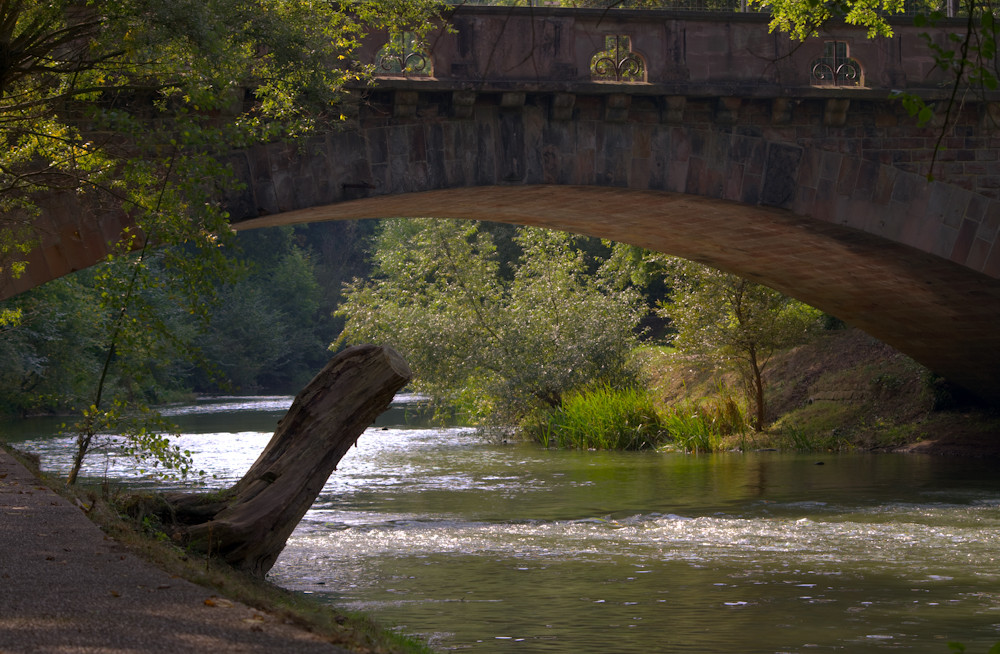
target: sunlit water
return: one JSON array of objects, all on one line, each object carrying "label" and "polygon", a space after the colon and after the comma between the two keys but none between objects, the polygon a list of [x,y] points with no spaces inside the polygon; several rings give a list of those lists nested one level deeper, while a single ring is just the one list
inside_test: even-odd
[{"label": "sunlit water", "polygon": [[[348,454],[294,534],[269,577],[275,582],[347,609],[365,611],[442,649],[484,652],[870,652],[888,650],[948,653],[948,641],[961,641],[974,654],[1000,640],[1000,481],[995,462],[892,455],[809,455],[772,453],[705,455],[555,451],[528,445],[489,445],[467,429],[418,427],[405,403],[381,418]],[[210,472],[209,487],[232,484],[256,458],[292,398],[219,398],[169,411],[182,427],[181,446],[192,451],[198,467]],[[37,435],[53,430],[51,423],[25,423],[5,428],[6,438],[42,455],[44,468],[63,471],[70,466],[67,440]],[[164,484],[125,463],[98,453],[87,472],[148,486]]]}]

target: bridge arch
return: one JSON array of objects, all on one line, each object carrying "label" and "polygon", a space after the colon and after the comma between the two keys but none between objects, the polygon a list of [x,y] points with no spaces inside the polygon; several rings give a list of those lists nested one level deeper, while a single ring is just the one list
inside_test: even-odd
[{"label": "bridge arch", "polygon": [[240,223],[238,229],[333,220],[398,217],[432,217],[485,220],[551,228],[615,240],[679,256],[750,278],[824,310],[890,344],[936,372],[986,398],[1000,398],[1000,330],[994,329],[1000,318],[1000,280],[987,278],[965,267],[858,230],[795,215],[786,210],[668,192],[611,187],[543,185],[523,186],[506,185],[458,188],[380,196],[281,213]]}]

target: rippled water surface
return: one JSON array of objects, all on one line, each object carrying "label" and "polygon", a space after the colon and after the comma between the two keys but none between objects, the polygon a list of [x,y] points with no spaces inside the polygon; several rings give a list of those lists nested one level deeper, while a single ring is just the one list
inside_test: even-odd
[{"label": "rippled water surface", "polygon": [[[887,650],[948,653],[947,641],[962,641],[976,654],[1000,639],[1000,479],[995,462],[891,455],[832,455],[765,453],[694,456],[675,454],[553,451],[529,445],[486,445],[469,430],[420,427],[404,402],[368,430],[346,457],[294,534],[271,574],[272,581],[339,606],[368,612],[443,649],[485,652],[871,652]],[[264,446],[291,398],[222,398],[170,410],[184,429],[180,444],[193,452],[198,466],[216,475],[208,485],[226,485],[243,473]],[[36,436],[51,424],[21,424],[21,431],[6,430],[7,437],[42,454],[46,468],[67,469],[70,451],[64,440]],[[131,483],[151,485],[134,468],[98,455],[88,473],[128,478]]]}]

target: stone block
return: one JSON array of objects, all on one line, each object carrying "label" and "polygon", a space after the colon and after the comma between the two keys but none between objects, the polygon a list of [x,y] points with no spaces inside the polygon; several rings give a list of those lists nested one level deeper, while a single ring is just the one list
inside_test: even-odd
[{"label": "stone block", "polygon": [[798,167],[802,158],[803,152],[802,148],[793,145],[770,143],[767,149],[765,169],[761,193],[761,203],[768,206],[789,207],[795,198],[798,175]]},{"label": "stone block", "polygon": [[512,91],[501,93],[500,106],[505,109],[520,109],[524,107],[526,99],[526,93],[519,91]]},{"label": "stone block", "polygon": [[897,170],[891,166],[884,166],[879,166],[878,175],[878,180],[875,184],[875,191],[872,200],[877,204],[888,204],[892,199],[892,194],[896,184],[896,177],[900,174]]},{"label": "stone block", "polygon": [[830,127],[842,127],[847,124],[848,110],[850,106],[850,99],[846,98],[830,98],[825,101],[823,117],[823,125]]},{"label": "stone block", "polygon": [[553,120],[563,122],[570,121],[573,117],[576,95],[572,93],[555,93],[552,97],[551,111]]},{"label": "stone block", "polygon": [[745,168],[741,163],[730,162],[726,169],[723,179],[722,198],[728,200],[739,201],[743,199],[743,193],[742,188]]},{"label": "stone block", "polygon": [[685,185],[685,193],[715,198],[721,198],[724,184],[723,174],[712,168],[706,160],[694,156],[689,163],[687,179]]},{"label": "stone block", "polygon": [[652,161],[648,158],[642,158],[634,157],[628,162],[629,168],[629,172],[627,182],[627,186],[631,188],[644,189],[649,188],[652,168]]},{"label": "stone block", "polygon": [[669,96],[664,98],[664,107],[662,115],[662,121],[671,124],[679,124],[683,123],[685,109],[688,99],[684,96]]},{"label": "stone block", "polygon": [[416,116],[419,94],[415,91],[410,91],[396,90],[393,95],[393,116],[397,118],[411,118]]},{"label": "stone block", "polygon": [[879,174],[880,164],[872,161],[864,160],[860,164],[856,182],[853,190],[850,195],[856,198],[869,200],[873,197]]},{"label": "stone block", "polygon": [[732,125],[738,123],[741,107],[743,102],[741,97],[720,97],[717,101],[715,109],[715,119],[717,123],[725,125]]},{"label": "stone block", "polygon": [[674,161],[669,164],[666,180],[666,190],[681,193],[685,192],[688,174],[689,164],[690,160],[686,159],[682,161]]},{"label": "stone block", "polygon": [[454,118],[461,120],[471,120],[474,116],[474,107],[477,96],[477,92],[470,90],[461,90],[452,92],[452,114]]},{"label": "stone block", "polygon": [[974,242],[979,225],[974,221],[965,219],[960,226],[950,254],[950,258],[957,263],[964,265],[969,257]]},{"label": "stone block", "polygon": [[984,267],[992,249],[992,244],[981,239],[974,239],[968,254],[965,260],[964,265],[973,270],[982,271]]},{"label": "stone block", "polygon": [[812,148],[808,148],[803,151],[803,155],[800,160],[797,178],[798,186],[814,189],[818,186],[820,175],[822,157],[822,153]]},{"label": "stone block", "polygon": [[935,181],[929,184],[930,192],[927,207],[927,217],[938,220],[944,224],[956,229],[961,225],[965,217],[971,194],[961,189],[957,189],[951,185]]},{"label": "stone block", "polygon": [[752,206],[760,204],[761,187],[763,178],[760,174],[749,172],[745,170],[743,176],[740,201],[744,203]]},{"label": "stone block", "polygon": [[840,177],[840,172],[844,157],[840,153],[825,151],[820,156],[820,165],[819,178],[825,180],[838,181]]},{"label": "stone block", "polygon": [[519,113],[511,112],[505,112],[500,115],[498,144],[500,149],[499,164],[502,169],[498,171],[503,181],[508,182],[515,182],[522,181],[526,174],[525,135],[523,116]]},{"label": "stone block", "polygon": [[1000,247],[998,247],[994,244],[981,269],[983,273],[995,278],[1000,278]]},{"label": "stone block", "polygon": [[987,242],[994,243],[998,240],[998,231],[1000,231],[1000,202],[994,200],[989,202],[986,211],[979,223],[979,227],[977,231],[977,237]]},{"label": "stone block", "polygon": [[841,160],[841,166],[838,174],[837,183],[837,191],[839,195],[846,196],[852,196],[857,184],[862,162],[858,159],[844,156]]},{"label": "stone block", "polygon": [[628,118],[629,109],[631,102],[631,96],[623,93],[608,94],[605,99],[605,120],[609,122],[625,122]]},{"label": "stone block", "polygon": [[497,161],[499,152],[495,134],[490,125],[486,124],[478,124],[476,155],[474,162],[475,177],[477,185],[491,185],[499,182],[498,167],[503,164]]},{"label": "stone block", "polygon": [[797,102],[789,98],[776,98],[771,101],[771,123],[775,125],[786,125],[791,123],[793,110]]},{"label": "stone block", "polygon": [[593,148],[579,150],[578,156],[576,157],[573,178],[573,184],[592,184],[597,183],[596,164],[596,153]]},{"label": "stone block", "polygon": [[418,125],[408,130],[409,144],[409,151],[408,155],[411,162],[422,161],[427,161],[427,147],[425,127]]}]

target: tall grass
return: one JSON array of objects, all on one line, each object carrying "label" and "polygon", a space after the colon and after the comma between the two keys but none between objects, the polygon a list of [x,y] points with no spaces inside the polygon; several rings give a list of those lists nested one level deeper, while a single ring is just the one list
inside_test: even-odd
[{"label": "tall grass", "polygon": [[537,416],[531,429],[538,441],[546,447],[554,446],[563,448],[637,450],[657,448],[667,437],[651,398],[644,390],[634,388],[620,389],[601,387],[593,390],[573,393],[564,397],[560,407]]},{"label": "tall grass", "polygon": [[671,407],[662,414],[661,419],[675,448],[695,452],[710,452],[722,449],[725,442],[724,437],[734,434],[746,434],[747,424],[745,411],[731,396],[723,394],[716,398],[697,404],[689,404]]},{"label": "tall grass", "polygon": [[560,407],[537,414],[524,427],[538,442],[547,447],[613,450],[641,450],[668,447],[685,451],[708,452],[722,449],[726,436],[745,433],[747,428],[746,415],[741,406],[730,397],[723,396],[698,404],[694,403],[671,407],[658,412],[649,392],[635,388],[619,389],[602,387],[592,390],[572,393],[564,397]]},{"label": "tall grass", "polygon": [[716,450],[721,440],[721,435],[711,420],[707,419],[696,407],[671,407],[663,417],[663,421],[669,434],[673,447],[684,451],[703,452],[708,452]]}]

